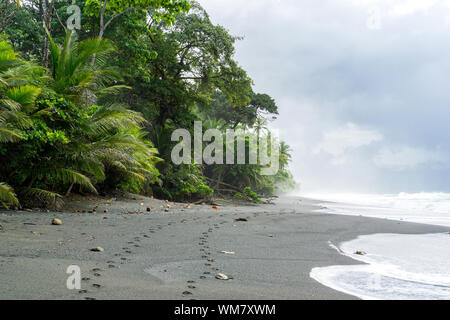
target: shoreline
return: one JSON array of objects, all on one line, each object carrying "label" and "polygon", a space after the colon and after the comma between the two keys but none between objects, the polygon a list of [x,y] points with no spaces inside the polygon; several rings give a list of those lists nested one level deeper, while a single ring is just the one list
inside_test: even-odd
[{"label": "shoreline", "polygon": [[[449,228],[398,221],[314,212],[322,201],[293,197],[287,197],[277,200],[275,205],[220,206],[216,209],[209,205],[168,204],[164,201],[137,196],[136,199],[84,199],[68,202],[64,208],[72,213],[12,212],[0,212],[0,240],[2,244],[0,251],[0,299],[202,299],[245,300],[349,299],[358,299],[324,286],[308,276],[312,268],[339,265],[361,265],[359,261],[342,255],[329,246],[329,242],[335,245],[354,239],[361,235],[382,233],[419,234],[448,232]],[[78,265],[81,269],[81,290],[67,290],[66,285],[68,265]],[[233,279],[225,281],[214,278],[220,272]],[[50,225],[53,218],[60,218],[63,224],[59,226]],[[91,252],[94,247],[103,247],[105,252]],[[93,211],[97,213],[73,213],[78,210]],[[226,255],[220,251],[235,252]]]}]

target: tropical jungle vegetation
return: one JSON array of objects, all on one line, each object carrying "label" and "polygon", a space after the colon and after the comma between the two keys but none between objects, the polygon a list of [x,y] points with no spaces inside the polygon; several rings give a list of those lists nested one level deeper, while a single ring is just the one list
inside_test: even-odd
[{"label": "tropical jungle vegetation", "polygon": [[[202,121],[204,129],[215,128],[225,133],[227,129],[239,129],[260,139],[272,136],[267,124],[279,114],[276,102],[267,94],[254,92],[252,80],[235,59],[235,43],[241,39],[230,34],[224,27],[213,24],[207,13],[197,2],[188,0],[26,0],[0,0],[0,204],[4,207],[58,207],[69,194],[108,193],[118,189],[171,200],[190,201],[223,195],[249,199],[258,203],[260,197],[288,191],[296,186],[287,167],[290,160],[290,148],[282,141],[277,141],[280,149],[280,169],[274,177],[261,175],[261,164],[209,165],[195,163],[176,165],[170,159],[172,149],[177,142],[170,140],[174,129],[183,128],[193,131],[194,121]],[[80,30],[71,30],[65,22],[71,17],[70,5],[76,5],[81,9]],[[252,142],[246,137],[246,147]]]}]

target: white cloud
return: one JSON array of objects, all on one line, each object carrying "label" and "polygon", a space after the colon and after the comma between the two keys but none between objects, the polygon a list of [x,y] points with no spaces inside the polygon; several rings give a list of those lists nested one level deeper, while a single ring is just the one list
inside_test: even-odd
[{"label": "white cloud", "polygon": [[350,150],[373,144],[371,143],[383,140],[383,135],[374,130],[363,129],[352,123],[347,123],[345,126],[325,133],[321,142],[318,147],[314,151],[315,155],[322,152],[327,153],[333,156],[332,164],[342,164],[346,162],[346,158],[345,154]]},{"label": "white cloud", "polygon": [[405,0],[395,4],[389,9],[389,14],[393,16],[404,16],[413,14],[419,12],[423,12],[428,10],[433,7],[439,3],[443,3],[445,1],[437,0]]},{"label": "white cloud", "polygon": [[409,147],[404,147],[397,148],[395,149],[386,147],[381,149],[378,153],[373,159],[376,166],[384,168],[399,170],[412,169],[420,165],[432,163],[438,163],[444,161],[444,156],[439,152],[426,150],[424,149]]}]

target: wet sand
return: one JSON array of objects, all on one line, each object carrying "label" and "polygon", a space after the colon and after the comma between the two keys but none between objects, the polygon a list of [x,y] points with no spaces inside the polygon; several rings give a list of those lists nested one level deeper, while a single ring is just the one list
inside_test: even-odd
[{"label": "wet sand", "polygon": [[[251,299],[353,299],[357,298],[327,288],[309,277],[312,267],[361,263],[341,255],[329,245],[353,239],[362,234],[387,233],[417,234],[447,232],[448,228],[370,218],[333,215],[314,212],[318,207],[317,201],[298,198],[281,198],[275,205],[241,206],[230,205],[213,208],[209,205],[195,205],[175,204],[162,201],[139,197],[135,199],[100,199],[72,201],[67,204],[64,212],[0,212],[0,299]],[[78,265],[81,269],[81,290],[69,290],[66,286],[68,265]],[[61,218],[63,224],[59,226],[51,225],[52,218]],[[219,280],[214,277],[219,273],[227,275],[231,280]],[[91,252],[94,247],[103,247],[105,252]],[[95,207],[97,213],[88,213]],[[226,255],[220,251],[235,252]]]}]

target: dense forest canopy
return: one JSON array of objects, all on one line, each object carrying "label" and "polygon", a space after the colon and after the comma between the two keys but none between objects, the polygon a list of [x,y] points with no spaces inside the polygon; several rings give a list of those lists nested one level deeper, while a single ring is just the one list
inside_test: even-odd
[{"label": "dense forest canopy", "polygon": [[[284,142],[273,140],[267,124],[279,114],[277,104],[268,94],[254,92],[252,79],[234,58],[235,43],[242,39],[231,35],[224,27],[213,24],[206,11],[196,1],[180,0],[89,0],[85,1],[31,0],[24,1],[0,0],[0,202],[5,207],[35,206],[58,207],[69,193],[107,193],[118,189],[175,200],[188,201],[224,195],[259,201],[259,196],[269,196],[292,189],[296,186],[287,168],[291,150]],[[172,132],[181,127],[193,132],[195,121],[201,121],[204,130],[213,128],[225,133],[228,128],[245,131],[244,144],[250,149],[253,140],[272,139],[280,149],[278,172],[271,177],[261,174],[262,164],[206,164],[195,163],[176,165],[170,160],[172,148],[178,143],[171,139]],[[72,30],[66,22],[73,19],[73,5],[80,7],[79,28]]]}]

